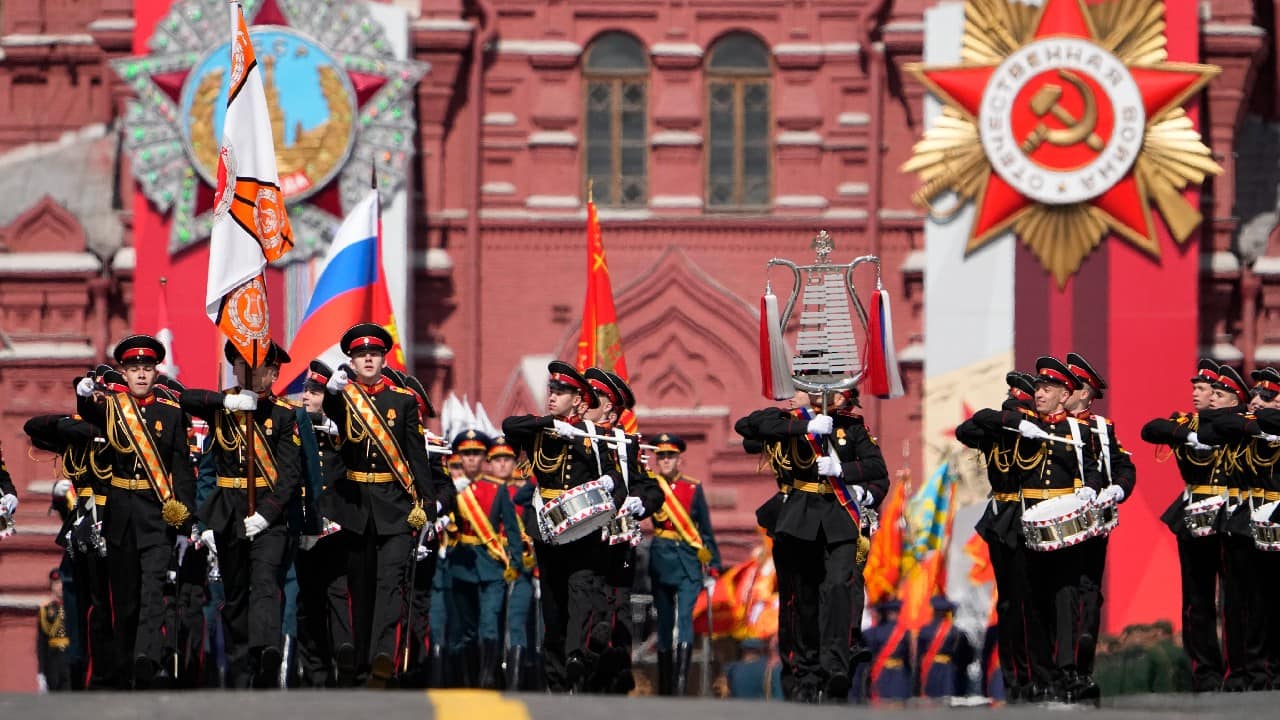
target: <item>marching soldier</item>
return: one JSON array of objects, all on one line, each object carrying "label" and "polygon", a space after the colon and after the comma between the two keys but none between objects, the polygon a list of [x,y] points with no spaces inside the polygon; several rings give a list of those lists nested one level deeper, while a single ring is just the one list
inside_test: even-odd
[{"label": "marching soldier", "polygon": [[295,563],[298,579],[297,619],[299,630],[298,653],[304,684],[311,687],[351,686],[355,682],[356,656],[351,630],[346,571],[347,550],[341,543],[348,537],[337,532],[342,528],[321,515],[318,503],[325,491],[346,474],[336,443],[339,430],[335,422],[324,416],[323,403],[332,368],[317,360],[310,363],[302,394],[302,407],[296,410],[297,429],[301,445],[304,482],[300,484],[301,536]]},{"label": "marching soldier", "polygon": [[[1097,503],[1118,505],[1131,497],[1136,479],[1136,470],[1130,456],[1117,437],[1112,420],[1092,412],[1092,401],[1102,398],[1107,384],[1079,353],[1067,353],[1067,366],[1080,385],[1066,401],[1065,408],[1070,415],[1090,429],[1081,435],[1088,439],[1105,483],[1098,494]],[[1080,579],[1081,607],[1081,624],[1076,653],[1077,676],[1069,689],[1074,699],[1097,702],[1101,693],[1092,676],[1097,643],[1101,624],[1102,587],[1108,541],[1104,534],[1086,541],[1080,545],[1086,556],[1084,573]]]},{"label": "marching soldier", "polygon": [[[1021,437],[1013,449],[1012,460],[1020,473],[1021,499],[1027,508],[1049,499],[1073,495],[1084,505],[1092,503],[1104,485],[1092,444],[1084,441],[1089,428],[1067,414],[1064,404],[1080,384],[1067,366],[1056,358],[1042,357],[1037,360],[1036,416],[1019,419],[1011,413],[1006,426],[1018,431]],[[1076,671],[1075,649],[1080,625],[1080,579],[1088,566],[1087,549],[1074,545],[1029,558],[1032,599],[1037,607],[1037,614],[1049,627],[1048,647],[1052,649],[1053,669],[1052,699],[1069,700],[1069,686],[1073,685]]]},{"label": "marching soldier", "polygon": [[877,623],[866,630],[866,641],[873,658],[868,668],[865,664],[859,667],[859,675],[864,672],[867,685],[866,697],[873,701],[904,701],[913,695],[913,683],[911,641],[911,634],[907,626],[899,621],[898,615],[902,604],[900,600],[889,599],[875,605],[878,616]]},{"label": "marching soldier", "polygon": [[108,546],[110,585],[117,653],[117,682],[126,687],[146,688],[169,684],[173,679],[160,665],[162,649],[163,592],[171,550],[190,533],[195,496],[195,479],[187,442],[188,419],[177,403],[155,395],[156,364],[165,360],[164,346],[149,335],[132,335],[117,344],[113,353],[126,381],[126,391],[108,393],[94,401],[95,381],[84,377],[77,388],[80,415],[101,429],[110,449],[111,487],[104,510],[103,526]]},{"label": "marching soldier", "polygon": [[[222,391],[187,389],[179,400],[184,411],[209,423],[217,485],[199,508],[199,516],[205,527],[201,539],[217,555],[225,594],[222,612],[227,644],[229,684],[233,687],[276,687],[282,655],[282,598],[286,555],[290,541],[286,513],[299,484],[301,440],[297,433],[294,408],[270,392],[281,365],[291,359],[278,344],[271,342],[261,366],[250,369],[230,340],[224,346],[224,356],[248,385]],[[249,504],[248,463],[254,462],[253,487],[256,502],[252,512]]]},{"label": "marching soldier", "polygon": [[463,659],[466,674],[463,687],[497,688],[495,675],[500,661],[500,624],[507,584],[516,579],[521,541],[513,504],[503,482],[483,473],[483,463],[492,443],[488,436],[474,429],[457,434],[452,443],[453,452],[461,458],[463,476],[454,481],[457,497],[458,544],[451,550],[448,565],[452,587],[448,602],[450,649],[455,658]]},{"label": "marching soldier", "polygon": [[1199,361],[1196,373],[1190,380],[1192,413],[1177,412],[1166,418],[1152,419],[1142,429],[1141,437],[1145,442],[1169,448],[1186,486],[1160,518],[1176,536],[1181,577],[1183,646],[1193,667],[1192,687],[1196,693],[1221,690],[1224,673],[1223,655],[1218,633],[1217,587],[1222,569],[1220,536],[1215,532],[1201,536],[1193,536],[1186,522],[1186,509],[1189,504],[1228,494],[1221,450],[1200,442],[1198,433],[1203,419],[1219,413],[1213,410],[1213,385],[1218,379],[1219,365],[1208,358]]},{"label": "marching soldier", "polygon": [[42,693],[71,690],[71,674],[68,653],[70,642],[62,597],[62,578],[59,570],[55,568],[49,572],[51,599],[40,605],[37,611],[37,633],[36,646],[38,691]]},{"label": "marching soldier", "polygon": [[[74,489],[75,505],[57,539],[71,557],[75,606],[73,634],[87,641],[88,647],[80,650],[91,667],[87,689],[106,689],[112,687],[111,671],[115,665],[106,548],[101,532],[101,524],[111,472],[101,456],[106,443],[93,426],[77,416],[57,415],[43,415],[30,418],[23,427],[35,447],[59,454],[59,470],[64,479],[57,484],[70,483]],[[60,488],[55,486],[55,495],[61,495]],[[76,667],[77,675],[84,669]]]},{"label": "marching soldier", "polygon": [[[1263,429],[1259,418],[1248,412],[1249,403],[1260,407],[1263,401],[1256,397],[1251,401],[1243,379],[1230,366],[1221,366],[1214,387],[1211,412],[1202,414],[1198,437],[1200,442],[1221,448],[1228,466],[1229,513],[1222,538],[1223,547],[1224,577],[1221,595],[1227,667],[1223,687],[1229,691],[1264,690],[1269,683],[1267,648],[1267,620],[1271,598],[1263,596],[1262,554],[1255,546],[1252,530],[1255,491],[1264,498],[1270,483],[1271,467],[1280,456],[1270,439],[1274,426]],[[1275,413],[1264,412],[1270,421]]]},{"label": "marching soldier", "polygon": [[862,646],[853,618],[862,616],[863,581],[857,560],[869,542],[862,536],[861,517],[865,509],[877,507],[888,490],[888,474],[882,455],[859,415],[840,409],[846,402],[858,407],[856,391],[847,396],[839,392],[828,395],[825,405],[835,409],[835,416],[818,414],[824,404],[821,394],[809,394],[809,405],[790,413],[777,408],[755,411],[736,427],[744,437],[763,442],[776,470],[787,476],[792,489],[778,513],[775,529],[775,551],[796,574],[794,647],[796,684],[795,698],[805,702],[842,702],[847,699],[854,662]]},{"label": "marching soldier", "polygon": [[397,627],[407,603],[406,582],[410,562],[415,558],[414,536],[436,520],[437,501],[416,398],[411,391],[398,388],[384,379],[385,354],[393,349],[392,335],[374,323],[360,323],[345,331],[340,343],[342,351],[351,359],[350,370],[337,369],[327,384],[324,412],[340,428],[336,441],[345,469],[345,476],[337,480],[320,499],[321,514],[339,524],[347,537],[349,575],[348,580],[358,661],[367,669],[370,686],[386,686],[395,669]]},{"label": "marching soldier", "polygon": [[[596,425],[597,432],[613,435],[617,440],[609,454],[615,463],[615,471],[626,489],[626,498],[617,512],[617,518],[628,517],[636,522],[651,515],[662,506],[664,499],[658,484],[642,462],[639,436],[628,434],[617,426],[621,413],[635,407],[635,397],[629,385],[617,375],[592,367],[583,374],[597,396],[597,407],[587,411],[586,418]],[[604,578],[605,606],[602,622],[608,630],[608,648],[603,650],[592,689],[611,694],[628,694],[634,687],[631,660],[633,635],[631,601],[631,591],[635,581],[636,560],[634,543],[639,544],[639,536],[614,535],[610,526]]]},{"label": "marching soldier", "polygon": [[[536,508],[569,490],[598,478],[612,495],[614,507],[622,507],[627,488],[609,472],[617,472],[600,457],[602,450],[586,433],[582,413],[599,403],[587,380],[568,363],[554,361],[549,364],[547,415],[510,416],[503,421],[503,433],[514,448],[529,457],[536,491],[531,495]],[[599,609],[607,546],[597,532],[564,544],[544,534],[540,522],[531,527],[541,579],[545,669],[549,690],[558,694],[576,689],[592,670],[594,658],[587,644],[593,613]]]},{"label": "marching soldier", "polygon": [[534,606],[534,570],[536,566],[532,541],[527,528],[536,522],[531,505],[527,500],[521,504],[515,504],[515,497],[526,481],[525,475],[516,472],[516,453],[503,435],[494,438],[486,457],[489,475],[501,481],[512,502],[521,539],[521,555],[515,580],[509,585],[506,614],[507,649],[505,659],[505,690],[514,691],[523,690],[525,664],[530,661],[530,613]]},{"label": "marching soldier", "polygon": [[[688,447],[684,439],[669,433],[662,433],[654,438],[657,469],[656,477],[665,503],[653,517],[655,529],[650,548],[649,570],[657,619],[658,685],[660,695],[685,695],[692,649],[694,605],[706,579],[718,576],[722,566],[711,523],[709,509],[699,480],[682,474],[680,467],[682,455]],[[679,641],[678,645],[673,638],[673,630]]]},{"label": "marching soldier", "polygon": [[1008,395],[1000,409],[981,409],[957,427],[956,438],[965,445],[982,451],[986,459],[987,478],[991,486],[991,501],[975,528],[987,543],[997,587],[997,615],[999,664],[1010,701],[1042,699],[1052,681],[1051,664],[1043,626],[1031,597],[1029,581],[1028,551],[1021,535],[1020,474],[1011,460],[1019,435],[1007,431],[1006,426],[1016,426],[1023,418],[1034,418],[1035,375],[1015,371],[1007,374]]},{"label": "marching soldier", "polygon": [[939,698],[964,696],[968,694],[967,670],[974,657],[973,646],[966,634],[954,626],[952,617],[956,606],[944,596],[938,595],[930,599],[935,615],[933,620],[921,629],[916,640],[917,674],[916,686],[921,697]]}]

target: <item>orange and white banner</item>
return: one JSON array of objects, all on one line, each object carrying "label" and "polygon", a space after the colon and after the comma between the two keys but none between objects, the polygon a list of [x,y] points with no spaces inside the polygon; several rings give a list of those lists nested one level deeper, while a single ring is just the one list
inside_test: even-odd
[{"label": "orange and white banner", "polygon": [[206,312],[253,367],[269,348],[270,338],[264,271],[266,264],[279,258],[292,248],[294,241],[278,179],[273,136],[263,84],[240,4],[232,3],[231,21],[233,38],[230,48],[230,80],[219,162],[205,304]]}]

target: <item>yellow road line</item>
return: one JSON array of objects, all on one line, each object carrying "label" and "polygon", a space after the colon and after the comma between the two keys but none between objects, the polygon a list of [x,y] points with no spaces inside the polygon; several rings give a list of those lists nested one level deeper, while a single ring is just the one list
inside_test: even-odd
[{"label": "yellow road line", "polygon": [[434,708],[434,720],[481,720],[485,718],[501,718],[505,720],[528,720],[530,716],[524,703],[518,700],[505,698],[498,692],[481,690],[460,689],[456,690],[433,690],[426,693]]}]

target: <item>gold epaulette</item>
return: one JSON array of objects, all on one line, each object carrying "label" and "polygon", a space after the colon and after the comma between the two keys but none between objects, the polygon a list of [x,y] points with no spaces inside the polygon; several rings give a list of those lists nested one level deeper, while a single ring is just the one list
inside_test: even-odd
[{"label": "gold epaulette", "polygon": [[388,385],[388,388],[393,391],[406,395],[412,396],[416,395],[412,391],[398,386],[392,385]]},{"label": "gold epaulette", "polygon": [[161,404],[164,404],[172,407],[182,409],[179,403],[170,399],[161,397],[156,397],[156,401]]},{"label": "gold epaulette", "polygon": [[275,404],[283,408],[290,410],[294,410],[300,406],[295,405],[287,400],[277,397],[274,401]]}]

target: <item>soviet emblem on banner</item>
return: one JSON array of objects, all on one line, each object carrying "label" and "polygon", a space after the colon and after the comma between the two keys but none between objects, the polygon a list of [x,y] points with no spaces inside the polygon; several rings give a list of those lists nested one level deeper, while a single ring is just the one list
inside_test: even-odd
[{"label": "soviet emblem on banner", "polygon": [[[368,193],[372,166],[376,167],[380,191],[387,197],[397,192],[405,180],[414,146],[414,88],[428,68],[425,63],[397,59],[387,34],[365,3],[345,0],[243,0],[244,12],[265,89],[283,197],[257,198],[264,211],[248,219],[266,241],[277,241],[286,203],[296,245],[288,257],[292,263],[323,252],[334,225]],[[232,44],[227,0],[174,0],[148,40],[149,55],[113,60],[113,67],[136,93],[126,111],[124,141],[140,189],[158,211],[170,214],[170,250],[176,252],[208,238],[216,216],[231,209],[231,197],[215,197],[219,176],[234,175],[235,159],[222,146],[222,125],[230,88],[239,86],[247,72],[247,48]]]},{"label": "soviet emblem on banner", "polygon": [[[1153,202],[1175,240],[1184,242],[1203,219],[1181,191],[1221,172],[1182,105],[1219,72],[1217,67],[1167,61],[1164,3],[1147,0],[1113,0],[1088,6],[1083,0],[1047,0],[1039,9],[1013,0],[967,0],[961,65],[944,67],[914,65],[908,69],[946,105],[902,169],[919,174],[925,186],[912,198],[936,216],[952,214],[966,201],[977,202],[968,248],[969,252],[1011,229],[1062,285],[1111,231],[1152,255],[1160,253],[1151,206]],[[958,198],[949,208],[937,208],[938,197],[949,190]]]}]

